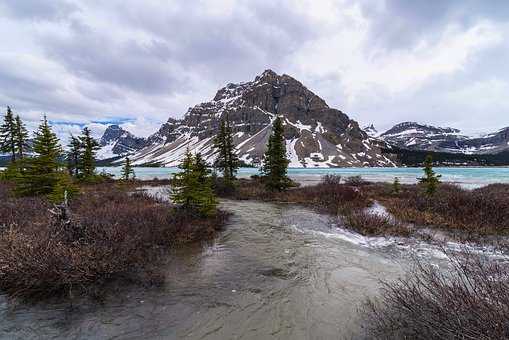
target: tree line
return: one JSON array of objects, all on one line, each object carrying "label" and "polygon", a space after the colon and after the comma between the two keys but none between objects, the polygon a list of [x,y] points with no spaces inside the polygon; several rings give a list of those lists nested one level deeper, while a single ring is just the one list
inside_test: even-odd
[{"label": "tree line", "polygon": [[[99,148],[99,144],[92,136],[89,128],[85,127],[79,136],[71,135],[68,146],[68,152],[64,151],[45,114],[31,140],[25,125],[19,115],[14,116],[11,108],[7,107],[3,122],[0,126],[0,151],[10,155],[10,161],[6,170],[0,174],[0,178],[13,181],[15,185],[15,193],[22,196],[35,196],[42,195],[47,196],[50,200],[58,202],[62,200],[66,191],[69,196],[78,191],[75,183],[92,183],[103,180],[108,176],[96,173],[96,153]],[[128,169],[127,178],[133,177],[133,171]]]},{"label": "tree line", "polygon": [[[85,127],[79,136],[71,135],[65,153],[45,114],[31,141],[25,125],[19,115],[14,116],[12,108],[8,107],[0,129],[0,151],[9,154],[11,159],[7,169],[0,174],[1,178],[12,180],[16,184],[15,192],[20,195],[45,195],[55,201],[61,200],[65,192],[71,194],[77,191],[75,182],[91,183],[105,179],[104,175],[96,174],[96,154],[100,144],[92,137],[90,129]],[[173,176],[173,187],[172,200],[186,208],[205,215],[214,211],[217,204],[213,186],[220,182],[228,190],[234,190],[237,183],[236,177],[240,164],[233,140],[233,133],[227,114],[221,121],[218,134],[214,140],[216,158],[211,171],[201,154],[193,154],[188,150],[180,166],[181,171]],[[272,131],[263,160],[261,171],[263,183],[269,191],[284,191],[291,185],[291,181],[287,176],[287,169],[289,162],[286,157],[286,148],[281,118],[277,117],[273,122]],[[130,159],[126,157],[121,173],[121,179],[128,180],[136,178]]]}]

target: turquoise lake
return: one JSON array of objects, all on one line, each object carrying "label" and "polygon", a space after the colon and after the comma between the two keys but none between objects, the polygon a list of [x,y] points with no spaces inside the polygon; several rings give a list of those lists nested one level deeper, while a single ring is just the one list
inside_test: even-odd
[{"label": "turquoise lake", "polygon": [[[394,177],[398,177],[402,183],[415,183],[418,177],[422,176],[423,172],[421,168],[407,168],[402,167],[398,168],[290,168],[288,171],[289,176],[293,179],[304,185],[316,184],[324,174],[333,174],[340,175],[344,177],[360,175],[365,179],[371,181],[392,182]],[[433,169],[438,173],[442,175],[442,181],[446,182],[455,183],[466,188],[474,188],[493,183],[509,183],[509,167],[470,167],[466,168],[454,167],[437,167]],[[163,168],[135,167],[135,171],[137,178],[144,180],[156,178],[161,179],[169,178],[170,175],[180,170],[174,167]],[[241,168],[238,172],[238,177],[245,178],[259,173],[258,168]],[[121,167],[100,167],[99,171],[103,170],[116,176],[120,175]]]}]

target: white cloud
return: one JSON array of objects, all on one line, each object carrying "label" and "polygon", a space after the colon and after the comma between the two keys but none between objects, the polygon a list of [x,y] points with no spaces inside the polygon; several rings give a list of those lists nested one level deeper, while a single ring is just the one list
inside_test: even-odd
[{"label": "white cloud", "polygon": [[143,117],[138,117],[135,121],[124,123],[119,126],[130,132],[136,136],[143,137],[147,137],[154,133],[158,130],[160,126],[160,122],[155,121],[151,121]]},{"label": "white cloud", "polygon": [[408,93],[416,90],[435,77],[446,75],[451,76],[467,67],[470,60],[476,53],[504,42],[502,33],[490,22],[481,22],[465,30],[454,24],[446,27],[438,41],[419,40],[413,47],[405,49],[388,49],[370,46],[370,23],[356,11],[342,13],[354,24],[346,26],[339,25],[335,34],[308,43],[293,55],[293,67],[300,73],[307,74],[308,78],[314,77],[321,78],[331,74],[336,81],[335,91],[343,91],[350,106],[359,100],[365,100],[367,92],[386,96],[394,96],[404,92]]}]

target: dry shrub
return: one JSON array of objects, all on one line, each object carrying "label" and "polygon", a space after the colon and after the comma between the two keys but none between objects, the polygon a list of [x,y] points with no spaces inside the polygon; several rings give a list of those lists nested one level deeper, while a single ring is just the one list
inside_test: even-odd
[{"label": "dry shrub", "polygon": [[362,176],[358,175],[353,175],[355,176],[350,176],[344,179],[345,184],[355,186],[361,186],[370,184],[371,183],[367,181],[362,178]]},{"label": "dry shrub", "polygon": [[474,254],[466,254],[453,257],[451,271],[444,272],[429,264],[425,264],[417,260],[413,269],[405,278],[392,282],[384,282],[380,299],[368,301],[363,311],[365,318],[365,330],[368,338],[381,339],[509,339],[509,291],[508,264],[493,262]]},{"label": "dry shrub", "polygon": [[282,192],[271,192],[266,190],[260,179],[256,178],[249,180],[238,180],[235,191],[227,197],[238,199],[254,199],[275,202],[280,202],[300,204],[312,207],[321,211],[333,214],[341,214],[355,209],[367,207],[370,203],[368,197],[358,188],[348,185],[340,184],[340,177],[334,176],[325,176],[322,181],[316,185],[293,188]]},{"label": "dry shrub", "polygon": [[465,190],[453,185],[441,184],[434,195],[430,197],[424,195],[420,187],[416,185],[412,186],[405,186],[401,193],[394,198],[387,198],[383,201],[394,215],[403,220],[420,224],[434,225],[466,231],[472,234],[482,235],[491,234],[506,234],[509,230],[509,185],[501,184],[491,185],[473,190]]},{"label": "dry shrub", "polygon": [[90,187],[70,204],[71,218],[64,221],[49,212],[50,205],[41,198],[13,198],[1,187],[0,223],[3,227],[0,233],[0,288],[11,294],[24,296],[35,295],[48,296],[58,292],[68,292],[72,290],[89,290],[96,286],[115,279],[136,280],[148,272],[157,273],[157,267],[168,255],[168,251],[171,247],[181,243],[209,238],[225,222],[226,214],[219,211],[213,218],[203,219],[172,208],[168,203],[158,201],[144,194],[133,194],[118,189],[113,185],[101,187]]},{"label": "dry shrub", "polygon": [[373,214],[360,210],[349,212],[345,217],[346,227],[355,231],[363,235],[372,236],[403,236],[407,237],[412,235],[412,230],[407,226],[394,220],[387,216],[379,214]]}]

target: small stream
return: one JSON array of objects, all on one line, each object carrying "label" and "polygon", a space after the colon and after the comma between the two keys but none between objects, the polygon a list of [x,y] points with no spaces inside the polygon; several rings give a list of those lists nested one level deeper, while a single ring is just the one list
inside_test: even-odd
[{"label": "small stream", "polygon": [[216,239],[204,245],[175,249],[165,270],[167,279],[162,287],[145,288],[137,286],[122,287],[106,294],[105,302],[99,303],[87,298],[70,303],[50,302],[28,305],[0,296],[0,338],[11,339],[235,339],[346,339],[357,338],[361,321],[358,316],[358,309],[367,296],[376,296],[380,279],[392,279],[401,276],[409,259],[409,247],[397,242],[384,242],[380,239],[363,239],[336,226],[336,220],[299,206],[271,204],[251,201],[221,201],[222,208],[231,211],[233,215],[225,229]]}]

